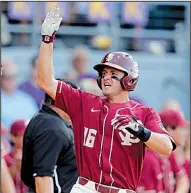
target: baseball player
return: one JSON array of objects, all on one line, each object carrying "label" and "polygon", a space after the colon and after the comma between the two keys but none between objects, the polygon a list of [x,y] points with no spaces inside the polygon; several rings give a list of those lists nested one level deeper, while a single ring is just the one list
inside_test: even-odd
[{"label": "baseball player", "polygon": [[163,180],[163,169],[162,171],[163,163],[161,157],[160,159],[160,154],[157,153],[148,148],[146,148],[144,159],[143,166],[140,179],[139,182],[139,184],[136,190],[137,193],[165,193],[164,185]]},{"label": "baseball player", "polygon": [[[182,164],[179,160],[178,162],[178,156],[181,157],[181,152],[185,142],[185,133],[184,129],[190,126],[190,122],[187,121],[180,110],[170,109],[165,109],[160,112],[159,113],[161,120],[163,124],[166,129],[171,135],[179,148],[179,152],[174,152],[170,155],[169,160],[171,167],[172,178],[172,182],[171,184],[165,183],[168,185],[166,185],[168,192],[175,192],[177,193],[182,192],[180,193],[188,192],[189,188],[189,182]],[[176,183],[174,185],[173,181],[174,182]],[[175,154],[178,153],[177,155]]]},{"label": "baseball player", "polygon": [[53,77],[53,66],[52,62],[53,48],[53,43],[56,31],[58,30],[62,19],[59,15],[59,8],[55,7],[50,10],[45,19],[41,27],[42,39],[38,61],[38,86],[51,96],[55,101],[56,106],[68,113],[72,121],[74,132],[75,148],[78,171],[80,176],[77,182],[72,188],[71,193],[91,193],[95,192],[108,193],[134,193],[138,183],[142,166],[145,148],[146,145],[153,150],[163,154],[169,155],[176,146],[168,133],[163,129],[161,121],[158,114],[151,108],[150,108],[128,99],[129,92],[134,90],[138,80],[139,75],[137,63],[133,57],[127,53],[123,52],[112,52],[105,55],[100,64],[95,65],[94,68],[98,73],[97,83],[105,96],[105,99],[81,90],[75,90],[66,84],[56,80]]}]

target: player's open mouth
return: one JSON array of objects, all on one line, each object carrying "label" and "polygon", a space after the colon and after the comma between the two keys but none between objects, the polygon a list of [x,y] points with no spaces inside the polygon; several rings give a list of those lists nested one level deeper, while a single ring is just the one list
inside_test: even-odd
[{"label": "player's open mouth", "polygon": [[107,87],[111,87],[111,85],[107,83],[105,83],[104,86]]}]

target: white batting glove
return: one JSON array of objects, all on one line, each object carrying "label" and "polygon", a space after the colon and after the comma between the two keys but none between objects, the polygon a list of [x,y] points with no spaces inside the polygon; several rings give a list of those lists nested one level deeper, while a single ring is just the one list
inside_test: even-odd
[{"label": "white batting glove", "polygon": [[41,28],[41,34],[43,38],[42,41],[44,41],[46,43],[50,43],[54,41],[54,39],[56,31],[58,31],[60,25],[63,18],[61,17],[60,16],[60,9],[57,7],[52,8],[49,12],[48,12],[44,21]]}]

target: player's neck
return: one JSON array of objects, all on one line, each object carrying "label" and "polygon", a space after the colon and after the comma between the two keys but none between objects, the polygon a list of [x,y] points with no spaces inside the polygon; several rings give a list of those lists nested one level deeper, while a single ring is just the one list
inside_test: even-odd
[{"label": "player's neck", "polygon": [[115,103],[125,103],[129,101],[129,97],[128,92],[123,92],[119,94],[114,96],[108,97],[107,98],[107,99],[110,104]]}]

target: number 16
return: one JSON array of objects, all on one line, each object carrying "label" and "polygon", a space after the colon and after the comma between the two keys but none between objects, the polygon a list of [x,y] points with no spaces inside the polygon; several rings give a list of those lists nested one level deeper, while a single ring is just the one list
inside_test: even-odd
[{"label": "number 16", "polygon": [[85,131],[84,129],[84,144],[82,145],[92,148],[94,145],[95,137],[97,133],[98,132],[94,129],[91,129],[84,127]]}]

